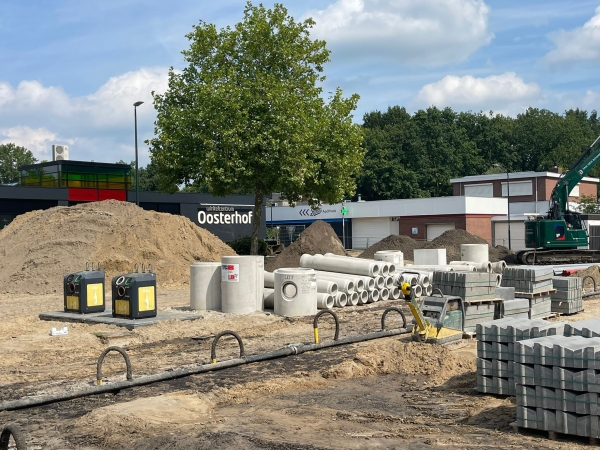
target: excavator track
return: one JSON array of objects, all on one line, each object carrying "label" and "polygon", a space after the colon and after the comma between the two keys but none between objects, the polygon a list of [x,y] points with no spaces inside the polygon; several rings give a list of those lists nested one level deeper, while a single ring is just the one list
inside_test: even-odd
[{"label": "excavator track", "polygon": [[555,250],[528,250],[522,251],[517,254],[517,260],[522,264],[530,265],[573,264],[600,263],[600,250],[574,249],[557,249]]}]

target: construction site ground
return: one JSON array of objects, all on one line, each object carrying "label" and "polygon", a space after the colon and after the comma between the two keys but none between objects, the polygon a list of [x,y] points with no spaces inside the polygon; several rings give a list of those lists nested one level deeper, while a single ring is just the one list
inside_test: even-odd
[{"label": "construction site ground", "polygon": [[[145,386],[22,410],[0,412],[0,424],[15,422],[25,430],[29,449],[359,449],[416,449],[436,447],[456,448],[567,449],[587,447],[585,439],[548,440],[546,433],[530,432],[515,435],[509,424],[515,420],[514,399],[478,394],[475,390],[476,341],[466,339],[455,349],[413,342],[406,336],[358,343]],[[313,342],[312,318],[287,319],[266,313],[237,316],[208,311],[201,320],[182,322],[171,321],[130,331],[107,325],[94,325],[39,321],[38,313],[62,310],[62,296],[52,294],[0,297],[0,402],[37,394],[47,394],[94,385],[97,358],[108,345],[120,345],[129,351],[134,377],[210,362],[210,338],[197,340],[193,337],[209,336],[228,329],[239,332],[249,354],[267,352],[292,343]],[[382,311],[389,306],[400,306],[411,318],[402,300],[335,310],[341,319],[340,337],[379,331]],[[158,309],[183,308],[190,304],[188,290],[159,291]],[[103,373],[108,382],[126,379],[123,360],[115,353],[106,357]],[[600,298],[586,299],[584,312],[565,319],[580,320],[600,315]],[[228,338],[221,341],[216,355],[220,361],[238,356],[234,339]],[[324,316],[319,328],[322,341],[333,338],[333,323]],[[68,336],[50,336],[50,327],[68,326]],[[400,326],[399,315],[388,315],[388,329]]]}]

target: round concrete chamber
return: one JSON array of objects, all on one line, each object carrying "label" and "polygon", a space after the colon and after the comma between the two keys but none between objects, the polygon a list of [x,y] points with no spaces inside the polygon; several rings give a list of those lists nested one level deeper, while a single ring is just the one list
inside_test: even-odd
[{"label": "round concrete chamber", "polygon": [[221,299],[222,313],[246,314],[263,310],[264,270],[264,256],[223,256],[221,263]]},{"label": "round concrete chamber", "polygon": [[274,313],[281,316],[294,317],[313,315],[317,313],[317,283],[315,271],[309,268],[282,268],[274,270]]},{"label": "round concrete chamber", "polygon": [[210,310],[221,311],[221,263],[215,262],[195,262],[190,267],[190,308],[193,310]]}]

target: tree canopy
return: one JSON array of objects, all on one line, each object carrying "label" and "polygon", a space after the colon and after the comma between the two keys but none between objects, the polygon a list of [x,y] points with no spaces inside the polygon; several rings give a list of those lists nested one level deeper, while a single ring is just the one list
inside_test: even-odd
[{"label": "tree canopy", "polygon": [[0,144],[0,183],[5,184],[17,181],[19,176],[18,167],[24,165],[33,164],[37,162],[37,159],[33,156],[32,152],[23,147],[10,143],[5,144]]},{"label": "tree canopy", "polygon": [[344,98],[339,87],[325,101],[322,96],[323,67],[329,60],[329,52],[324,41],[310,39],[310,30],[315,23],[311,18],[297,23],[282,4],[277,4],[271,9],[247,3],[242,22],[219,30],[213,25],[201,21],[188,36],[190,48],[182,52],[188,65],[181,73],[170,69],[168,90],[164,95],[153,94],[157,117],[155,124],[155,138],[149,141],[152,161],[165,181],[178,185],[207,186],[213,195],[221,196],[237,192],[253,193],[255,197],[253,218],[252,253],[256,254],[262,205],[266,194],[279,192],[292,203],[306,197],[312,205],[321,202],[335,203],[354,193],[356,176],[360,168],[363,155],[361,126],[352,123],[352,112],[356,109],[358,94]]},{"label": "tree canopy", "polygon": [[[365,114],[363,120],[365,155],[364,169],[357,179],[358,191],[365,200],[425,197],[452,195],[451,178],[508,170],[513,171],[545,171],[556,165],[567,170],[600,132],[600,124],[595,110],[590,114],[581,110],[568,110],[562,115],[544,109],[530,108],[515,118],[492,113],[456,112],[449,108],[440,109],[433,107],[410,114],[403,107],[395,106],[385,112],[375,111]],[[590,172],[590,176],[600,176],[600,165]]]}]

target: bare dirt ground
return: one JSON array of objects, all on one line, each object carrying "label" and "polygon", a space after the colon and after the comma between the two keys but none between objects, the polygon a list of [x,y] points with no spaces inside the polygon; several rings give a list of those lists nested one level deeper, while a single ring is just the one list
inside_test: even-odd
[{"label": "bare dirt ground", "polygon": [[[29,449],[270,449],[422,449],[434,447],[482,449],[571,449],[587,447],[584,440],[549,440],[541,433],[514,434],[508,425],[515,420],[514,400],[475,393],[475,341],[466,341],[454,350],[428,344],[411,343],[405,336],[359,343],[140,387],[17,411],[0,412],[0,426],[14,421],[25,430]],[[240,317],[208,311],[203,319],[186,322],[171,321],[130,331],[112,326],[39,321],[38,313],[62,310],[62,298],[57,295],[1,296],[0,302],[0,402],[43,393],[59,392],[94,384],[97,357],[109,344],[126,347],[132,361],[134,377],[210,362],[210,339],[193,341],[192,337],[211,335],[230,328],[243,336],[247,354],[276,350],[290,343],[312,342],[312,318],[286,319],[263,312]],[[380,330],[381,313],[388,306],[399,306],[409,313],[401,300],[339,310],[342,337]],[[189,304],[189,291],[159,291],[159,309],[184,307]],[[108,382],[125,379],[122,358],[108,355],[103,370]],[[581,320],[600,315],[600,299],[585,300],[585,311],[566,320]],[[219,344],[218,360],[238,356],[234,341],[226,338]],[[331,339],[333,327],[325,317],[319,327],[321,340]],[[67,325],[70,331],[67,336],[49,336],[49,328]],[[387,327],[396,328],[401,321],[390,314]]]}]

